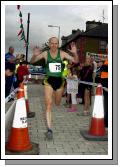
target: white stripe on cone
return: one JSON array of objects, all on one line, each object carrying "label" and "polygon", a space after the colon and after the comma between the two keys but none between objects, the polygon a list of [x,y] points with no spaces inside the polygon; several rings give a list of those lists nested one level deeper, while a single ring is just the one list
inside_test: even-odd
[{"label": "white stripe on cone", "polygon": [[16,103],[16,107],[14,116],[13,123],[12,127],[17,128],[26,128],[27,126],[27,114],[26,109],[25,98],[21,98],[19,99],[18,99]]},{"label": "white stripe on cone", "polygon": [[95,98],[93,111],[92,116],[95,118],[104,118],[104,114],[103,101],[103,96],[101,95],[96,95]]}]

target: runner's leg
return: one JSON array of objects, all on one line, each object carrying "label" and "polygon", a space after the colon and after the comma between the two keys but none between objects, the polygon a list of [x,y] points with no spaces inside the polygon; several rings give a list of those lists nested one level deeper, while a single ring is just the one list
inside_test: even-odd
[{"label": "runner's leg", "polygon": [[46,112],[46,119],[48,128],[51,129],[51,122],[52,118],[51,114],[52,106],[52,102],[53,88],[52,87],[48,85],[44,85],[45,96],[45,100]]},{"label": "runner's leg", "polygon": [[57,106],[61,104],[60,103],[61,101],[64,88],[65,87],[62,87],[58,89],[55,91],[55,103]]}]

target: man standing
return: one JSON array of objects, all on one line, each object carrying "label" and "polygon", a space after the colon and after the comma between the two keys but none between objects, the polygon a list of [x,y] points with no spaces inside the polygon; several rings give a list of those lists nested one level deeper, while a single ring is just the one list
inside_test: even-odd
[{"label": "man standing", "polygon": [[[101,82],[102,86],[108,88],[108,57],[107,57],[104,62],[101,68]],[[107,91],[103,89],[104,103],[104,119],[105,127],[108,128],[108,91]],[[106,47],[106,50],[108,56],[108,47]]]},{"label": "man standing", "polygon": [[14,53],[14,48],[11,46],[10,45],[8,53],[5,54],[5,62],[15,63],[15,56],[13,55]]},{"label": "man standing", "polygon": [[31,59],[31,63],[34,63],[39,60],[44,58],[46,63],[45,67],[47,76],[44,80],[44,87],[46,112],[47,127],[48,129],[46,133],[46,137],[49,139],[52,139],[53,137],[53,133],[51,123],[52,115],[51,113],[53,100],[52,97],[54,92],[55,98],[55,103],[56,105],[60,105],[61,100],[64,87],[64,81],[62,77],[63,68],[62,67],[62,61],[65,59],[69,60],[75,63],[78,63],[78,58],[77,51],[76,47],[74,43],[71,43],[71,50],[70,50],[73,55],[73,57],[69,55],[65,52],[59,49],[58,50],[59,44],[58,39],[55,37],[51,37],[49,40],[49,48],[51,48],[47,51],[45,51],[40,54],[40,50],[38,49],[37,49],[33,51],[33,55]]},{"label": "man standing", "polygon": [[5,64],[5,99],[11,92],[11,91],[18,87],[18,84],[16,76],[14,74],[15,67],[14,64],[12,64],[8,62],[8,63]]},{"label": "man standing", "polygon": [[[6,75],[5,80],[5,97],[9,95],[11,91],[14,84],[13,85],[14,81],[14,77],[15,65],[15,56],[13,55],[14,51],[14,48],[11,46],[10,45],[8,53],[5,54],[5,77]],[[11,77],[10,75],[11,73]]]},{"label": "man standing", "polygon": [[[101,82],[102,86],[108,88],[108,60],[107,58],[104,62],[104,63],[101,68]],[[105,127],[108,128],[108,92],[107,91],[103,89],[104,103],[104,119]]]}]

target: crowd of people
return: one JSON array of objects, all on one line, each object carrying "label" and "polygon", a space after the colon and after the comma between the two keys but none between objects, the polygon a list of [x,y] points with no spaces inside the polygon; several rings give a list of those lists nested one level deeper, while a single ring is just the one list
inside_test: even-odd
[{"label": "crowd of people", "polygon": [[[14,89],[18,88],[20,83],[23,82],[24,78],[24,76],[29,75],[29,71],[27,67],[28,64],[29,63],[23,60],[23,61],[18,60],[14,54],[14,47],[10,46],[8,51],[9,52],[5,54],[5,99]],[[11,98],[11,99],[8,101],[15,100]]]},{"label": "crowd of people", "polygon": [[[64,94],[66,101],[66,106],[68,107],[66,111],[71,112],[76,112],[77,110],[78,98],[79,102],[83,104],[83,115],[86,116],[90,114],[91,97],[94,93],[94,86],[89,85],[78,82],[79,78],[82,81],[97,83],[101,83],[103,86],[108,87],[108,61],[101,60],[96,62],[93,56],[89,55],[85,57],[84,63],[79,62],[79,57],[77,53],[77,49],[75,43],[71,43],[70,46],[71,50],[68,51],[72,54],[65,52],[59,48],[59,40],[55,37],[51,37],[49,40],[49,50],[42,52],[38,46],[33,49],[33,54],[30,63],[32,64],[43,59],[45,60],[45,65],[46,75],[43,82],[44,87],[45,99],[44,98],[46,109],[46,116],[47,128],[46,137],[50,139],[54,138],[53,137],[52,122],[52,114],[53,94],[54,96],[55,104],[60,106],[61,99]],[[29,75],[29,71],[27,65],[29,64],[25,61],[19,62],[14,55],[14,48],[9,46],[9,50],[5,57],[5,98],[10,94],[12,90],[18,87],[20,83],[24,81],[24,76]],[[73,92],[71,93],[67,91],[66,92],[68,83],[67,79],[76,80],[78,83],[78,92]],[[108,92],[103,91],[104,98],[105,126],[108,127]]]},{"label": "crowd of people", "polygon": [[[69,78],[70,77],[71,79],[71,74],[73,77],[75,73],[76,75],[77,76],[74,76],[82,81],[97,83],[102,83],[101,72],[102,72],[103,64],[104,61],[102,60],[97,61],[99,62],[95,62],[95,61],[91,55],[87,56],[86,55],[85,62],[81,64],[78,63],[77,65],[75,64],[68,64],[68,75],[65,75]],[[87,84],[79,83],[78,86],[78,93],[76,95],[77,103],[79,103],[84,104],[83,111],[83,115],[88,115],[90,114],[90,110],[91,100],[92,95],[95,95],[94,88],[95,87]],[[69,93],[66,93],[66,102],[65,106],[71,108],[71,109],[67,111],[75,112],[77,110],[72,110],[71,106],[72,102],[72,98],[71,98]],[[66,88],[66,85],[65,86]]]}]

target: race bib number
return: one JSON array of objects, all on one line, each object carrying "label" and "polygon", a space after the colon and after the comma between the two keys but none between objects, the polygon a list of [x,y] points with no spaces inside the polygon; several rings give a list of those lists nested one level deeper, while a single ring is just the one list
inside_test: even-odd
[{"label": "race bib number", "polygon": [[61,63],[49,63],[49,68],[50,72],[61,72]]},{"label": "race bib number", "polygon": [[67,79],[67,92],[68,94],[75,93],[77,94],[78,92],[78,79]]}]

